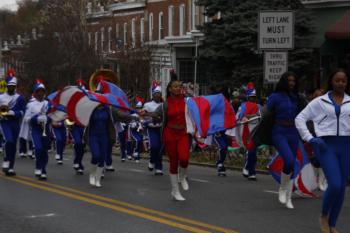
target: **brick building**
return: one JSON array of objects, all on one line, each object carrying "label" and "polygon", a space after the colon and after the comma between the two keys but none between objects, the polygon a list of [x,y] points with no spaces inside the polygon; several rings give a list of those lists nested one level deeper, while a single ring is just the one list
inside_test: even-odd
[{"label": "brick building", "polygon": [[111,68],[118,72],[119,67],[118,62],[121,56],[118,56],[124,51],[131,48],[136,50],[145,47],[150,48],[151,54],[151,79],[155,79],[161,81],[164,88],[170,78],[169,73],[171,69],[175,68],[181,81],[188,82],[193,82],[196,75],[195,68],[196,64],[195,59],[196,47],[203,38],[203,34],[196,30],[197,26],[203,23],[206,19],[203,14],[203,9],[195,5],[195,0],[121,0],[119,1],[109,1],[104,5],[92,1],[88,3],[87,10],[87,16],[89,31],[88,36],[91,47],[104,57],[105,63]]}]

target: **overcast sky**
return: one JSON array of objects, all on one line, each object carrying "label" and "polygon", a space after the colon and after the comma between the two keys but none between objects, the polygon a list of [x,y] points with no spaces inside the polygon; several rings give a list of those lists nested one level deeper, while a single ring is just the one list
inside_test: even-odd
[{"label": "overcast sky", "polygon": [[0,0],[0,8],[4,8],[12,10],[16,10],[17,9],[17,5],[16,1],[18,0]]}]

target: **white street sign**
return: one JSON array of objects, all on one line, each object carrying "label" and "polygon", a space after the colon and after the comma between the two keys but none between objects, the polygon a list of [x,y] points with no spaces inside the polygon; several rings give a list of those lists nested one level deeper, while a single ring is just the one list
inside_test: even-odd
[{"label": "white street sign", "polygon": [[294,49],[294,13],[291,11],[260,11],[259,14],[259,27],[258,46],[260,50],[269,49]]},{"label": "white street sign", "polygon": [[264,83],[277,83],[283,73],[287,71],[288,65],[288,53],[286,52],[265,52],[264,55]]}]

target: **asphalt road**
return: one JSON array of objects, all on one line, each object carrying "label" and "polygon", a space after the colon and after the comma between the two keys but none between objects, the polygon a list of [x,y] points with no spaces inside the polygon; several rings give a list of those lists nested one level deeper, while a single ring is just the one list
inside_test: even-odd
[{"label": "asphalt road", "polygon": [[[88,174],[82,175],[76,175],[72,168],[71,151],[67,151],[63,166],[56,165],[53,154],[51,155],[48,170],[48,182],[38,182],[33,176],[34,166],[34,161],[29,159],[17,159],[16,165],[17,177],[11,179],[0,174],[0,233],[158,233],[193,232],[228,232],[251,233],[318,233],[318,218],[322,199],[310,199],[294,198],[295,210],[288,210],[278,203],[276,191],[278,187],[271,177],[266,175],[259,175],[257,182],[245,180],[238,171],[228,171],[228,176],[224,178],[216,176],[216,169],[196,166],[190,166],[189,171],[190,181],[190,190],[182,193],[187,200],[183,202],[176,202],[171,199],[169,178],[166,171],[164,176],[155,176],[147,170],[147,160],[137,164],[131,161],[122,164],[118,157],[114,157],[114,164],[116,172],[108,173],[102,182],[103,188],[92,188],[88,183]],[[338,222],[338,230],[342,233],[350,233],[350,204],[348,191],[342,212]],[[91,155],[87,154],[85,160],[86,167],[89,168],[88,161]],[[164,170],[167,171],[167,163]]]}]

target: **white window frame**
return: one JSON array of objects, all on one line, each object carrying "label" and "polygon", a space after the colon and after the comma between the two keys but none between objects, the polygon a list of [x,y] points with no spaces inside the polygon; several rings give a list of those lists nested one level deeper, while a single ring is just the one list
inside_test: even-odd
[{"label": "white window frame", "polygon": [[134,17],[131,21],[131,32],[132,44],[132,48],[135,48],[136,46],[136,20]]},{"label": "white window frame", "polygon": [[128,32],[127,28],[127,24],[125,21],[123,29],[123,34],[124,46],[128,45],[127,44],[127,30]]},{"label": "white window frame", "polygon": [[179,35],[181,36],[185,35],[186,21],[186,8],[184,4],[183,4],[179,6]]},{"label": "white window frame", "polygon": [[145,31],[144,28],[144,18],[141,18],[140,21],[140,40],[141,46],[143,46],[145,41],[144,38]]},{"label": "white window frame", "polygon": [[[158,27],[159,25],[158,30],[159,28],[158,33],[158,39],[161,40],[165,37],[164,36],[164,16],[163,12],[160,12],[159,14]],[[163,34],[163,38],[162,37]]]},{"label": "white window frame", "polygon": [[149,16],[149,41],[153,41],[153,36],[154,20],[153,13],[150,13]]},{"label": "white window frame", "polygon": [[105,29],[103,26],[101,29],[101,50],[103,53],[104,49],[105,35]]},{"label": "white window frame", "polygon": [[99,51],[98,50],[98,31],[96,31],[95,34],[95,52]]},{"label": "white window frame", "polygon": [[168,36],[173,36],[173,32],[174,30],[173,31],[174,26],[173,28],[174,22],[173,24],[174,20],[174,6],[172,5],[168,7]]},{"label": "white window frame", "polygon": [[111,52],[112,51],[111,47],[112,39],[112,29],[111,25],[108,29],[108,52]]}]

